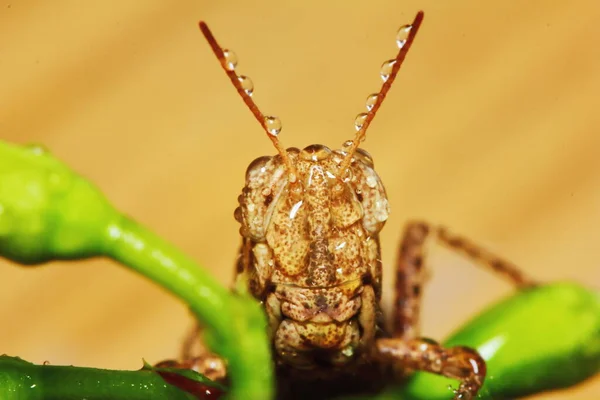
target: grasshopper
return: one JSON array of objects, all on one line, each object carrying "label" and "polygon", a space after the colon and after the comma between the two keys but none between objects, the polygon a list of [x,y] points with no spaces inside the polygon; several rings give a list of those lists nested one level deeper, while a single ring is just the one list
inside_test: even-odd
[{"label": "grasshopper", "polygon": [[[322,145],[311,145],[303,149],[283,147],[279,138],[281,123],[277,117],[264,115],[253,100],[253,84],[249,77],[236,73],[237,59],[234,53],[221,47],[205,23],[200,21],[200,29],[230,80],[277,150],[277,155],[257,158],[248,166],[245,183],[234,216],[241,225],[242,242],[237,261],[237,272],[234,286],[239,290],[247,290],[263,304],[269,323],[268,330],[278,371],[279,397],[327,397],[333,392],[374,392],[391,379],[401,378],[413,371],[420,370],[457,379],[461,383],[454,393],[454,399],[470,399],[476,396],[486,377],[486,363],[475,350],[462,346],[446,348],[434,341],[420,336],[419,318],[422,289],[426,274],[425,249],[433,239],[507,278],[519,289],[535,285],[534,281],[523,274],[516,266],[443,227],[423,222],[407,223],[399,249],[396,267],[396,294],[391,327],[385,328],[381,304],[382,265],[379,236],[389,214],[389,204],[383,184],[375,171],[372,157],[358,146],[364,141],[367,129],[381,106],[420,28],[424,14],[419,12],[412,23],[401,27],[396,38],[399,49],[396,57],[383,63],[381,73],[383,83],[378,93],[367,96],[366,111],[355,118],[356,135],[336,151]],[[225,364],[215,356],[205,352],[199,357],[193,357],[189,340],[182,357],[208,376],[222,379],[225,375]]]}]

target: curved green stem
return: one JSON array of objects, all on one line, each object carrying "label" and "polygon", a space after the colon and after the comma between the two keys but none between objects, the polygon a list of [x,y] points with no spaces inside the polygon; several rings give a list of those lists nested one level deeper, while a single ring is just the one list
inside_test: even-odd
[{"label": "curved green stem", "polygon": [[184,254],[157,236],[125,216],[109,224],[106,232],[109,245],[105,250],[107,255],[138,272],[173,293],[188,305],[202,323],[206,324],[205,340],[213,350],[231,360],[236,360],[228,365],[228,371],[234,383],[231,394],[232,398],[267,399],[272,395],[273,379],[271,374],[272,366],[270,350],[266,336],[266,322],[264,313],[257,302],[245,294],[232,294],[224,288],[205,270],[200,268]]},{"label": "curved green stem", "polygon": [[165,399],[180,400],[193,400],[197,397],[166,383],[159,374],[151,370],[127,371],[121,371],[65,366],[35,365],[15,357],[0,356],[0,398],[4,400],[102,400],[106,399],[119,400],[161,400]]},{"label": "curved green stem", "polygon": [[231,293],[223,287],[207,272],[176,248],[117,211],[94,185],[72,171],[68,167],[39,146],[19,146],[0,142],[0,255],[24,265],[39,265],[50,260],[80,259],[98,256],[108,256],[120,262],[168,290],[187,304],[205,326],[205,340],[211,349],[228,360],[228,371],[231,382],[230,395],[237,399],[270,399],[273,393],[272,361],[266,331],[266,318],[258,303],[247,295]]}]

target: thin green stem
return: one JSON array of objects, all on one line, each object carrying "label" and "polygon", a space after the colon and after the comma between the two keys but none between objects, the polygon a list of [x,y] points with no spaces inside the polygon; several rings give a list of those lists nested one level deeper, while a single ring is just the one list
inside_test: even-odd
[{"label": "thin green stem", "polygon": [[270,350],[266,336],[266,321],[264,313],[257,302],[244,294],[234,295],[224,288],[205,270],[176,248],[130,219],[123,217],[109,225],[107,229],[108,243],[106,254],[150,279],[174,294],[188,305],[205,327],[205,339],[211,349],[230,360],[228,371],[232,382],[231,397],[237,399],[271,399],[273,389],[272,364]]},{"label": "thin green stem", "polygon": [[198,398],[186,392],[166,383],[159,374],[150,370],[128,371],[120,371],[66,366],[36,365],[14,357],[0,356],[0,398],[4,400],[99,400],[103,399],[120,400],[190,400]]}]

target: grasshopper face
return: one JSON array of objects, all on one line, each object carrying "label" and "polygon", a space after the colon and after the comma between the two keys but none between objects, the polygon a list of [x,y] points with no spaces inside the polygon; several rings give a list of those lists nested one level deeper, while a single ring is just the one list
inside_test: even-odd
[{"label": "grasshopper face", "polygon": [[270,327],[278,360],[296,367],[305,368],[346,365],[372,346],[375,334],[381,289],[381,265],[378,234],[388,217],[389,207],[383,184],[374,170],[371,157],[363,150],[355,152],[347,170],[342,174],[339,168],[353,143],[349,141],[344,149],[333,151],[323,145],[312,145],[302,150],[288,149],[287,154],[296,170],[295,181],[291,182],[281,156],[257,158],[249,167],[246,174],[246,184],[239,199],[240,206],[235,211],[236,218],[242,225],[240,230],[243,240],[238,267],[240,278],[247,282],[253,295],[265,303],[270,322]]}]

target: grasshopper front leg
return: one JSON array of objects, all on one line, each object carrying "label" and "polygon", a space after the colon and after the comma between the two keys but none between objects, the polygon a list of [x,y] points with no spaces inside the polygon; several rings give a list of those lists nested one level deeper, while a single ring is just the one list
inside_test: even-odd
[{"label": "grasshopper front leg", "polygon": [[399,250],[396,272],[396,296],[393,313],[392,336],[406,340],[410,340],[418,337],[420,333],[420,308],[423,285],[427,275],[426,254],[427,248],[433,240],[462,254],[474,262],[494,271],[509,281],[518,289],[522,289],[538,285],[536,281],[528,277],[514,264],[486,250],[468,239],[452,233],[445,228],[424,222],[411,222],[406,226]]},{"label": "grasshopper front leg", "polygon": [[473,349],[461,346],[446,348],[428,339],[419,338],[420,332],[420,308],[422,289],[426,275],[425,254],[431,239],[435,239],[440,243],[445,245],[505,277],[519,289],[535,286],[536,282],[526,276],[513,264],[493,254],[467,239],[451,233],[446,229],[421,222],[412,222],[407,225],[400,245],[396,274],[396,299],[393,313],[392,338],[379,339],[376,343],[376,358],[384,362],[391,363],[402,376],[417,369],[460,380],[461,384],[455,392],[457,399],[473,398],[482,385],[486,374],[486,365],[482,357]]},{"label": "grasshopper front leg", "polygon": [[483,384],[486,373],[486,364],[482,357],[473,349],[461,346],[445,348],[434,341],[425,338],[406,341],[396,338],[385,338],[376,340],[375,353],[375,358],[384,363],[393,365],[398,370],[419,370],[433,373],[462,381],[459,387],[455,392],[455,399],[473,399]]},{"label": "grasshopper front leg", "polygon": [[227,374],[227,370],[225,360],[210,351],[204,344],[201,339],[202,327],[196,322],[190,332],[187,336],[182,347],[181,356],[181,361],[168,360],[158,363],[155,367],[166,367],[187,369],[191,369],[201,374],[214,381],[222,383],[226,380]]}]

